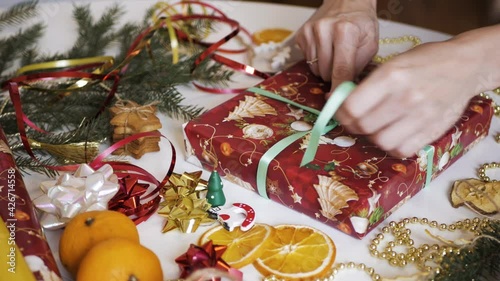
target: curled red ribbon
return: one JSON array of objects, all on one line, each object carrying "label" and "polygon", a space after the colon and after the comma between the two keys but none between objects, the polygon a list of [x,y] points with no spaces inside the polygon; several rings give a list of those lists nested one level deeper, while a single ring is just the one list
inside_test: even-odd
[{"label": "curled red ribbon", "polygon": [[[168,139],[172,152],[172,158],[166,173],[162,181],[158,181],[155,177],[145,170],[135,165],[121,162],[103,162],[103,159],[109,155],[115,150],[139,138],[152,136],[165,137],[157,131],[135,134],[117,142],[108,148],[95,158],[89,165],[92,167],[107,164],[111,165],[119,179],[120,189],[115,197],[111,199],[108,205],[109,208],[123,213],[128,216],[137,224],[146,220],[155,212],[159,205],[161,199],[160,194],[161,189],[167,184],[175,166],[176,160],[176,153],[175,148],[172,143]],[[151,192],[146,193],[151,185],[155,187]]]}]

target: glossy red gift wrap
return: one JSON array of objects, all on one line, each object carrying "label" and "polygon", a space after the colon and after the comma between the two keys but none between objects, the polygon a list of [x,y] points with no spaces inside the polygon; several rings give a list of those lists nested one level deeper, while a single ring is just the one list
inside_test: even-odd
[{"label": "glossy red gift wrap", "polygon": [[[427,172],[432,172],[432,178],[436,177],[487,135],[494,111],[490,100],[480,97],[475,97],[454,127],[433,144],[434,153],[429,154],[422,150],[416,157],[401,159],[392,157],[379,149],[362,136],[351,134],[338,126],[321,137],[319,147],[313,161],[300,168],[300,163],[309,142],[309,134],[289,145],[270,162],[266,178],[266,192],[270,199],[336,228],[352,236],[361,238],[425,186]],[[317,115],[283,102],[247,91],[208,111],[199,117],[187,123],[184,130],[187,156],[189,162],[199,165],[210,171],[216,168],[222,177],[243,187],[257,192],[257,167],[263,154],[279,141],[292,134],[311,130]],[[312,74],[305,62],[301,62],[263,82],[256,87],[282,96],[297,103],[320,110],[325,103],[324,95],[331,87]],[[433,166],[428,168],[427,155],[432,157]]]},{"label": "glossy red gift wrap", "polygon": [[[10,150],[5,136],[3,130],[0,125],[0,216],[5,223],[9,233],[9,241],[0,241],[11,245],[11,239],[15,242],[23,257],[15,256],[10,260],[11,264],[1,264],[0,269],[5,271],[0,274],[0,276],[5,276],[11,280],[15,279],[15,274],[17,259],[24,259],[33,273],[36,280],[62,280],[53,255],[41,227],[33,204],[27,191],[23,180],[21,174],[15,165],[14,158]],[[8,277],[10,273],[12,276]]]}]

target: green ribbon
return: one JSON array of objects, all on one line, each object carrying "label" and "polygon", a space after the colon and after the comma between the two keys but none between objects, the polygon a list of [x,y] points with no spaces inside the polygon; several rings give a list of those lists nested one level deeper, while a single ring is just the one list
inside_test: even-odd
[{"label": "green ribbon", "polygon": [[343,102],[356,86],[353,82],[342,82],[334,91],[321,111],[302,105],[276,94],[270,92],[261,88],[253,87],[248,89],[248,91],[268,97],[297,107],[319,116],[318,117],[313,128],[309,131],[295,133],[281,140],[272,146],[261,158],[258,165],[257,174],[257,181],[256,181],[258,192],[262,197],[269,199],[266,189],[267,172],[271,161],[288,146],[311,132],[309,144],[305,152],[300,165],[301,167],[308,164],[313,160],[318,148],[320,136],[335,128],[339,124],[332,119],[335,113]]},{"label": "green ribbon", "polygon": [[[338,125],[337,121],[332,119],[338,109],[347,97],[354,89],[356,85],[352,82],[342,82],[334,91],[321,111],[315,109],[295,102],[281,96],[257,87],[250,87],[247,91],[271,98],[294,106],[307,111],[318,116],[314,126],[310,131],[298,132],[286,137],[279,141],[263,154],[259,162],[257,172],[257,179],[256,181],[258,193],[264,198],[269,199],[266,189],[266,182],[268,169],[271,161],[288,146],[310,133],[311,134],[308,146],[305,152],[300,165],[301,167],[308,164],[313,160],[319,145],[320,136],[330,131]],[[427,156],[427,165],[425,187],[431,182],[432,176],[433,157],[435,152],[435,147],[428,145],[423,148]]]},{"label": "green ribbon", "polygon": [[426,179],[425,183],[424,188],[429,185],[430,181],[431,183],[432,175],[433,161],[435,150],[434,146],[428,145],[426,145],[423,149],[426,154],[427,160]]}]

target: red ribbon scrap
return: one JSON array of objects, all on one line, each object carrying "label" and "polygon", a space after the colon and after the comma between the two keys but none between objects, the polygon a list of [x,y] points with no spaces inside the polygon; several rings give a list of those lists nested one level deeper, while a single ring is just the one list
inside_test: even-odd
[{"label": "red ribbon scrap", "polygon": [[[3,83],[2,88],[8,90],[14,107],[21,140],[27,152],[36,162],[41,163],[34,154],[29,143],[26,133],[26,125],[41,133],[50,133],[35,125],[24,113],[22,109],[19,87],[24,87],[41,90],[55,91],[51,89],[42,89],[29,83],[54,79],[69,78],[89,82],[84,84],[90,85],[97,82],[114,81],[106,98],[96,116],[103,112],[113,98],[117,89],[120,78],[126,71],[130,61],[144,49],[149,47],[149,41],[157,29],[168,27],[166,18],[160,18],[156,23],[139,34],[131,46],[125,60],[106,74],[101,74],[105,68],[109,67],[110,62],[96,62],[78,63],[79,60],[56,61],[48,64],[53,65],[66,65],[66,67],[50,67],[45,68],[35,65],[20,75]],[[118,162],[105,162],[112,166],[120,180],[120,191],[109,203],[110,208],[124,213],[132,218],[137,223],[144,221],[156,211],[160,200],[160,191],[168,181],[175,165],[175,148],[169,140],[173,152],[172,159],[165,177],[161,182],[145,170],[135,165]],[[212,15],[187,13],[171,15],[168,20],[172,22],[204,19],[228,24],[232,28],[231,32],[218,41],[211,43],[195,40],[180,29],[175,29],[175,34],[179,39],[189,41],[207,47],[195,60],[192,71],[201,63],[208,58],[241,72],[263,78],[269,78],[268,74],[259,71],[252,67],[219,55],[214,52],[235,53],[245,52],[246,48],[233,50],[219,48],[235,36],[241,31],[251,38],[251,34],[236,21],[228,17],[220,10],[209,4],[196,1],[182,1],[167,6],[160,13],[177,5],[198,5],[204,9],[208,8],[212,10]],[[89,164],[92,168],[97,169],[104,164],[103,159],[113,151],[141,137],[150,136],[164,136],[157,132],[147,132],[130,136],[112,145]],[[230,89],[205,87],[197,83],[192,83],[198,88],[209,93],[237,93],[246,89]],[[73,172],[77,169],[79,165],[51,166],[45,167],[59,171]],[[83,89],[76,82],[74,86],[56,91],[69,92]],[[146,194],[150,185],[156,186],[152,191]],[[100,68],[99,71],[89,72],[94,68]]]}]

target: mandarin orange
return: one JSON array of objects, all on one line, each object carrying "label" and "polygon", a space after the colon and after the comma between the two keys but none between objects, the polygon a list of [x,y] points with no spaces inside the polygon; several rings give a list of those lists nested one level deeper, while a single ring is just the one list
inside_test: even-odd
[{"label": "mandarin orange", "polygon": [[163,281],[163,274],[161,264],[157,256],[149,249],[139,244],[123,238],[112,238],[101,242],[91,248],[82,260],[77,275],[76,281]]},{"label": "mandarin orange", "polygon": [[76,276],[80,262],[88,251],[95,245],[100,242],[110,238],[119,237],[127,239],[135,243],[139,244],[139,235],[136,227],[133,221],[124,214],[114,211],[104,210],[106,211],[92,211],[83,213],[76,216],[68,223],[61,236],[59,244],[59,254],[62,263],[69,272],[74,276]]}]

